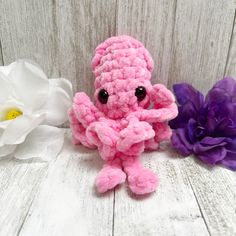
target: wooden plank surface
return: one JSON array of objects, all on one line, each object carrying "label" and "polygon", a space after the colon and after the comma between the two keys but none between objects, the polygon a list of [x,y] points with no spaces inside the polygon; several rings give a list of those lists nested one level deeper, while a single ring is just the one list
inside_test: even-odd
[{"label": "wooden plank surface", "polygon": [[92,151],[81,146],[75,147],[71,144],[71,140],[67,138],[65,143],[64,150],[54,163],[51,164],[47,175],[41,185],[38,193],[33,203],[20,233],[19,236],[61,236],[67,235],[74,236],[85,236],[89,235],[94,236],[104,235],[107,236],[112,235],[113,219],[113,199],[114,195],[113,191],[103,196],[97,194],[94,188],[94,183],[96,176],[102,165],[102,162],[96,151]]},{"label": "wooden plank surface", "polygon": [[[226,68],[225,72],[225,76],[231,76],[235,78],[236,78],[236,9],[235,11],[235,17],[234,19],[232,32],[231,37],[229,49],[228,54]],[[235,4],[236,6],[236,3]]]},{"label": "wooden plank surface", "polygon": [[63,77],[69,78],[72,82],[75,91],[84,91],[93,96],[94,78],[91,69],[91,62],[96,46],[107,38],[115,35],[116,0],[83,0],[79,1],[75,0],[57,0],[55,5],[56,11],[56,21],[58,36],[58,47],[61,73]]},{"label": "wooden plank surface", "polygon": [[119,236],[128,235],[142,236],[165,235],[209,235],[208,231],[203,219],[199,208],[186,174],[183,167],[183,159],[176,158],[176,154],[166,151],[147,153],[143,154],[143,161],[145,165],[159,175],[160,181],[160,185],[155,194],[146,198],[137,198],[122,186],[122,187],[115,192],[115,209],[114,234]]},{"label": "wooden plank surface", "polygon": [[0,163],[0,236],[6,236],[4,235],[10,236],[17,235],[25,221],[25,218],[36,195],[37,195],[38,187],[42,179],[46,172],[47,168],[47,164],[41,163],[24,162],[13,160],[1,160]]},{"label": "wooden plank surface", "polygon": [[3,57],[2,53],[2,49],[1,38],[0,41],[0,66],[4,65]]},{"label": "wooden plank surface", "polygon": [[102,166],[102,162],[96,150],[89,150],[80,146],[74,147],[71,143],[67,136],[63,150],[56,160],[50,163],[26,162],[11,160],[1,160],[0,165],[0,235],[42,236],[65,235],[78,235],[82,236],[93,235],[135,236],[172,235],[236,235],[236,173],[220,167],[210,168],[196,161],[193,157],[181,158],[168,146],[162,146],[162,150],[143,154],[142,159],[144,165],[158,174],[160,181],[160,186],[154,194],[146,197],[135,197],[128,189],[126,183],[116,189],[103,195],[97,194],[94,185],[95,178]]},{"label": "wooden plank surface", "polygon": [[10,63],[19,58],[27,58],[37,62],[49,76],[58,76],[59,74],[58,61],[59,59],[56,34],[56,28],[53,17],[53,1],[41,0],[43,1],[33,0],[1,0],[0,8],[1,16],[0,38],[1,38],[3,56],[5,65]]},{"label": "wooden plank surface", "polygon": [[40,64],[49,77],[61,76],[69,79],[73,83],[74,91],[83,90],[92,95],[94,82],[90,66],[92,57],[95,49],[97,45],[108,37],[115,35],[116,0],[85,0],[81,1],[71,0],[41,0],[43,1],[34,0],[30,1],[26,0],[1,0],[0,9],[2,18],[1,23],[0,32],[2,43],[3,54],[5,61],[5,65],[18,58],[30,58]]},{"label": "wooden plank surface", "polygon": [[235,4],[233,0],[226,1],[218,0],[201,0],[197,1],[183,0],[178,0],[177,2],[175,24],[174,28],[172,57],[171,66],[171,71],[169,79],[169,85],[178,82],[188,82],[192,84],[197,88],[204,92],[208,91],[215,82],[223,78],[231,36],[235,10]]},{"label": "wooden plank surface", "polygon": [[162,0],[132,0],[128,1],[120,0],[83,0],[79,1],[73,0],[44,0],[40,1],[34,0],[1,0],[0,8],[1,16],[0,38],[2,45],[2,52],[5,64],[9,63],[18,58],[29,58],[39,63],[45,71],[49,77],[61,76],[69,79],[73,83],[74,91],[83,90],[92,96],[93,92],[93,76],[90,66],[91,60],[95,47],[108,37],[118,34],[129,34],[141,40],[151,53],[155,62],[155,67],[153,75],[153,82],[160,82],[170,86],[174,83],[183,81],[191,83],[201,90],[206,91],[211,87],[214,82],[222,78],[225,73],[235,76],[235,37],[232,33],[235,11],[235,0],[224,1],[220,0],[199,1],[181,0],[172,0],[168,1]]},{"label": "wooden plank surface", "polygon": [[181,167],[185,169],[202,213],[211,235],[220,235],[229,236],[236,235],[236,173],[226,169],[220,167],[212,168],[206,166],[199,162],[194,162],[192,158],[187,158],[184,162],[184,166]]},{"label": "wooden plank surface", "polygon": [[147,1],[139,0],[133,0],[129,1],[117,0],[117,34],[127,34],[132,36],[142,41],[147,48],[150,52],[154,60],[154,71],[152,77],[154,83],[160,82],[159,83],[167,84],[169,76],[171,55],[172,48],[173,30],[174,23],[175,17],[176,0],[164,1],[166,0],[151,0]]}]

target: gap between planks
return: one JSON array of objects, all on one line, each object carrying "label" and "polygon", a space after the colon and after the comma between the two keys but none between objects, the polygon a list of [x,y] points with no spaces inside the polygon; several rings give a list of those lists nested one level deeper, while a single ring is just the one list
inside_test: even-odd
[{"label": "gap between planks", "polygon": [[[196,162],[190,157],[185,159],[177,158],[177,154],[168,147],[156,152],[144,153],[142,157],[144,165],[160,175],[160,185],[157,191],[148,197],[136,197],[130,192],[125,184],[104,195],[97,194],[94,188],[94,183],[96,176],[102,165],[98,152],[89,150],[80,146],[74,147],[67,136],[62,152],[56,160],[50,164],[46,174],[44,174],[40,185],[35,192],[27,211],[25,211],[18,227],[19,236],[45,235],[78,235],[82,236],[93,235],[135,236],[170,235],[232,235],[236,233],[236,226],[233,221],[236,217],[235,207],[236,199],[236,174],[222,168],[208,169]],[[8,231],[8,236],[16,235],[16,224],[14,231]],[[4,230],[4,224],[0,231]],[[11,195],[15,195],[13,190]],[[12,212],[7,212],[12,216]]]}]

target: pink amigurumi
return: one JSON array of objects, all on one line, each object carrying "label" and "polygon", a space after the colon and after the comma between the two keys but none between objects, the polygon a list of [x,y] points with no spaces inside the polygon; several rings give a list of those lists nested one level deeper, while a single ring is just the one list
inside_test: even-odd
[{"label": "pink amigurumi", "polygon": [[108,39],[97,47],[95,55],[92,61],[92,68],[95,75],[95,106],[91,101],[89,97],[84,93],[80,92],[75,95],[73,106],[69,111],[70,125],[72,131],[74,144],[82,144],[90,148],[97,148],[105,164],[96,179],[96,185],[99,192],[103,193],[124,182],[127,176],[128,183],[131,191],[137,194],[145,194],[153,192],[156,188],[158,183],[157,176],[150,170],[143,167],[139,159],[141,153],[145,150],[154,150],[158,148],[161,141],[169,139],[171,135],[171,130],[168,125],[167,122],[177,116],[177,108],[173,94],[161,84],[152,85],[150,81],[153,68],[153,61],[149,53],[145,48],[142,43],[131,37],[127,36],[117,36]]}]

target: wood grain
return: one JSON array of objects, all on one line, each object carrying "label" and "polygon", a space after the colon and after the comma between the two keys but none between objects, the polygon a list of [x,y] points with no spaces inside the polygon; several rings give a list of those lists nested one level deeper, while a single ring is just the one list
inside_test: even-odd
[{"label": "wood grain", "polygon": [[235,16],[233,24],[231,38],[228,54],[226,66],[225,72],[225,76],[231,76],[235,78],[236,78],[236,9],[235,11]]},{"label": "wood grain", "polygon": [[23,225],[31,205],[37,193],[38,187],[47,169],[47,164],[43,163],[22,162],[14,160],[1,160],[0,163],[0,213],[0,235],[14,236],[17,235]]},{"label": "wood grain", "polygon": [[187,171],[188,177],[197,200],[206,223],[209,231],[211,235],[236,235],[236,221],[235,223],[236,215],[236,174],[229,170],[219,167],[213,168],[209,168],[202,164],[198,162],[194,162],[192,158],[185,159],[183,168]]},{"label": "wood grain", "polygon": [[2,49],[1,38],[0,41],[0,66],[4,65],[4,62],[2,53]]},{"label": "wood grain", "polygon": [[56,27],[53,22],[53,1],[41,0],[43,1],[33,0],[1,0],[0,8],[1,16],[0,36],[2,44],[2,49],[4,60],[4,64],[6,65],[19,58],[27,58],[36,61],[50,77],[59,76],[58,60],[59,60],[56,32]]},{"label": "wood grain", "polygon": [[81,1],[71,0],[44,0],[40,1],[36,0],[21,0],[17,1],[13,0],[2,0],[3,2],[0,7],[1,13],[3,15],[1,25],[1,34],[3,53],[5,64],[7,64],[18,58],[29,58],[38,62],[45,71],[49,77],[53,77],[60,76],[68,78],[73,83],[74,91],[83,90],[92,96],[94,82],[90,65],[93,53],[96,46],[102,41],[115,34],[116,0],[85,0]]},{"label": "wood grain", "polygon": [[157,173],[160,179],[160,185],[157,191],[150,196],[140,197],[135,196],[130,192],[126,183],[112,191],[102,195],[97,194],[94,185],[95,178],[102,166],[102,162],[96,150],[92,151],[80,146],[75,147],[71,143],[70,136],[67,136],[63,150],[56,160],[49,163],[27,162],[22,162],[14,160],[0,160],[0,235],[40,236],[69,235],[73,236],[102,235],[122,236],[127,235],[131,236],[176,235],[236,235],[236,173],[220,167],[210,168],[190,157],[181,159],[167,144],[162,146],[161,150],[143,154],[142,159],[145,166]]},{"label": "wood grain", "polygon": [[178,0],[177,3],[173,40],[173,47],[171,65],[171,71],[169,79],[169,85],[178,82],[189,82],[202,91],[205,92],[217,81],[223,78],[232,29],[232,25],[234,20],[235,6],[234,1],[211,0],[207,1],[203,0],[196,1],[184,0]]},{"label": "wood grain", "polygon": [[93,94],[94,80],[90,66],[92,57],[96,46],[108,37],[115,35],[116,0],[84,0],[80,1],[72,0],[58,0],[55,5],[56,11],[56,22],[58,35],[59,53],[61,73],[63,77],[69,78],[73,83],[75,91],[83,91],[83,90],[92,96]]},{"label": "wood grain", "polygon": [[108,236],[112,234],[113,210],[113,191],[103,196],[97,194],[94,188],[94,183],[96,176],[102,165],[101,159],[96,151],[89,150],[81,146],[75,147],[71,144],[71,140],[67,138],[63,151],[54,163],[51,163],[48,173],[41,185],[39,189],[39,193],[36,197],[33,203],[20,233],[19,236],[38,236],[42,235],[47,236],[62,236],[66,235],[75,236],[79,235],[84,236],[91,235],[95,236],[104,235]]},{"label": "wood grain", "polygon": [[127,34],[132,36],[142,41],[147,48],[150,52],[154,60],[155,65],[153,74],[152,78],[154,83],[160,83],[167,84],[169,76],[173,34],[173,29],[175,17],[176,0],[164,1],[166,0],[151,0],[147,1],[139,0],[134,0],[128,1],[118,0],[117,5],[117,34]]},{"label": "wood grain", "polygon": [[147,236],[160,235],[209,235],[208,231],[203,219],[199,208],[186,174],[183,167],[183,159],[177,158],[175,153],[170,153],[167,151],[147,153],[143,153],[143,161],[147,167],[158,173],[160,180],[160,185],[156,193],[145,198],[138,198],[131,194],[128,189],[123,186],[115,192],[115,210],[114,235],[120,236],[123,235]]},{"label": "wood grain", "polygon": [[224,1],[220,0],[199,1],[181,0],[144,0],[132,0],[128,1],[120,0],[83,0],[79,1],[73,0],[44,0],[40,1],[34,0],[1,0],[0,8],[1,16],[0,38],[2,45],[2,54],[5,65],[18,58],[29,58],[38,62],[49,77],[56,77],[60,76],[68,78],[73,83],[74,91],[84,91],[93,96],[93,76],[90,67],[91,60],[95,47],[108,37],[118,34],[128,34],[141,40],[151,53],[155,62],[155,67],[153,75],[153,83],[159,82],[170,86],[177,82],[188,82],[205,92],[211,87],[214,82],[222,78],[224,74],[235,75],[235,29],[232,33],[235,11],[235,0]]}]

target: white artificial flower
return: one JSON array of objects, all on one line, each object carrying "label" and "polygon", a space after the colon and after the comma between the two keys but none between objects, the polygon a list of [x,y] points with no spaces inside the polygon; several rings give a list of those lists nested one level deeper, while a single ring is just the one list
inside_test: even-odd
[{"label": "white artificial flower", "polygon": [[44,160],[48,160],[54,157],[58,154],[62,147],[64,139],[64,133],[62,129],[55,127],[62,124],[67,121],[67,109],[71,106],[72,94],[72,85],[68,80],[60,78],[56,79],[48,79],[42,70],[34,63],[23,60],[19,60],[7,66],[0,66],[0,157],[11,155],[19,159],[40,158]]}]

